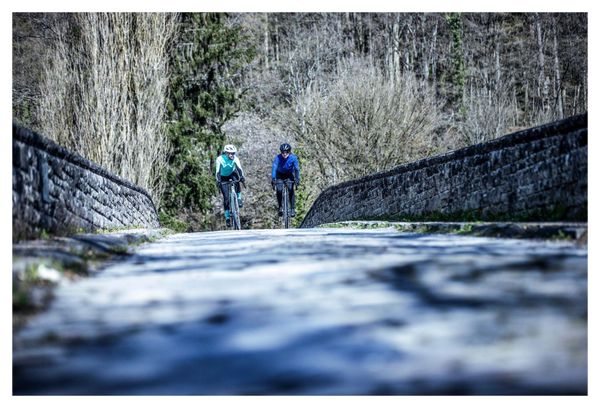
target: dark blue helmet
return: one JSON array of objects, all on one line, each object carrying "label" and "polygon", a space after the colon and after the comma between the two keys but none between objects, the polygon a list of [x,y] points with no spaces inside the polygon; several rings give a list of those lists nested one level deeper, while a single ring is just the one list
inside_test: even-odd
[{"label": "dark blue helmet", "polygon": [[290,153],[292,148],[291,149],[291,145],[287,143],[284,143],[280,145],[280,150],[283,154],[283,152],[287,152]]}]

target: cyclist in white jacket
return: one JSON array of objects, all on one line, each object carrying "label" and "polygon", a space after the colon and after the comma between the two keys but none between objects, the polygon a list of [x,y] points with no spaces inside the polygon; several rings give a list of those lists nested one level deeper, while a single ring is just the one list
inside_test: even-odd
[{"label": "cyclist in white jacket", "polygon": [[[237,151],[236,146],[229,144],[224,147],[222,154],[217,158],[216,163],[215,177],[218,185],[223,195],[226,224],[229,228],[231,222],[230,219],[229,196],[229,190],[226,185],[221,184],[227,181],[239,181],[244,183],[245,179],[242,167],[238,157],[235,156]],[[237,182],[236,186],[236,190],[238,197],[239,206],[242,207],[242,201],[240,185]]]}]

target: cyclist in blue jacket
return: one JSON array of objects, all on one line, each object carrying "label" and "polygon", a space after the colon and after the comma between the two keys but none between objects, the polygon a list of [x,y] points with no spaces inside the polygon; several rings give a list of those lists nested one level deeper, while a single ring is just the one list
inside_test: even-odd
[{"label": "cyclist in blue jacket", "polygon": [[295,188],[290,189],[290,194],[291,210],[290,214],[293,218],[295,215],[295,196],[294,191],[300,184],[300,169],[297,156],[291,153],[292,148],[287,142],[280,145],[280,153],[274,158],[272,166],[272,187],[276,190],[278,205],[278,215],[283,216],[282,205],[282,197],[283,181],[290,180],[294,182]]},{"label": "cyclist in blue jacket", "polygon": [[[229,144],[224,147],[222,155],[217,158],[216,163],[215,178],[223,196],[224,209],[227,228],[231,226],[230,215],[230,209],[229,188],[221,183],[224,182],[233,180],[245,183],[245,179],[242,167],[238,157],[235,156],[237,150],[234,145]],[[242,207],[242,201],[240,185],[237,182],[236,187],[236,192],[238,197],[239,207]]]}]

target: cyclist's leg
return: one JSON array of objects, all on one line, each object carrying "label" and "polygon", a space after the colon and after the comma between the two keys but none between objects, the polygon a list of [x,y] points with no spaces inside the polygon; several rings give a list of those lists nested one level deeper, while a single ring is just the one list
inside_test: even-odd
[{"label": "cyclist's leg", "polygon": [[[235,184],[235,190],[237,195],[238,203],[239,208],[243,207],[242,197],[241,190],[241,186],[239,182]],[[239,181],[239,177],[235,177],[236,180]]]},{"label": "cyclist's leg", "polygon": [[[220,186],[223,196],[223,200],[225,216],[226,220],[229,219],[230,213],[230,204],[229,189],[229,185],[225,184],[221,184],[221,186]],[[230,181],[230,177],[222,177],[222,182],[226,182]]]},{"label": "cyclist's leg", "polygon": [[283,182],[282,178],[278,177],[280,176],[278,175],[275,186],[276,188],[276,194],[278,205],[278,213],[280,217],[282,214],[282,200]]},{"label": "cyclist's leg", "polygon": [[288,184],[289,188],[290,206],[291,206],[290,210],[290,214],[293,218],[296,214],[295,213],[295,190],[293,185],[294,179],[295,178],[291,177]]},{"label": "cyclist's leg", "polygon": [[230,217],[226,222],[229,227],[233,225],[234,229],[239,229],[239,222],[237,222],[239,215],[239,204],[237,200],[237,193],[235,190],[235,185],[231,186],[230,184]]},{"label": "cyclist's leg", "polygon": [[[289,190],[291,207],[293,209],[295,209],[295,190],[292,183],[289,183],[288,186],[289,186]],[[290,181],[293,181],[293,179],[290,179]]]}]

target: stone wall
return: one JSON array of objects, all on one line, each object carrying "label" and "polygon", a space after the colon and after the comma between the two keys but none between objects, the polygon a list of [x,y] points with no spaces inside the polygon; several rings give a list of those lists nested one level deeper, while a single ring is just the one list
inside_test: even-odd
[{"label": "stone wall", "polygon": [[337,221],[382,219],[401,220],[455,220],[566,221],[587,221],[587,113],[549,124],[515,133],[490,141],[397,167],[389,171],[372,175],[330,187],[320,194],[303,221],[301,227],[310,227]]},{"label": "stone wall", "polygon": [[134,227],[154,228],[159,226],[157,213],[151,198],[146,191],[108,172],[99,166],[59,146],[53,142],[34,132],[13,124],[13,240],[38,237],[43,231],[60,235],[83,231],[90,232],[100,229]]}]

